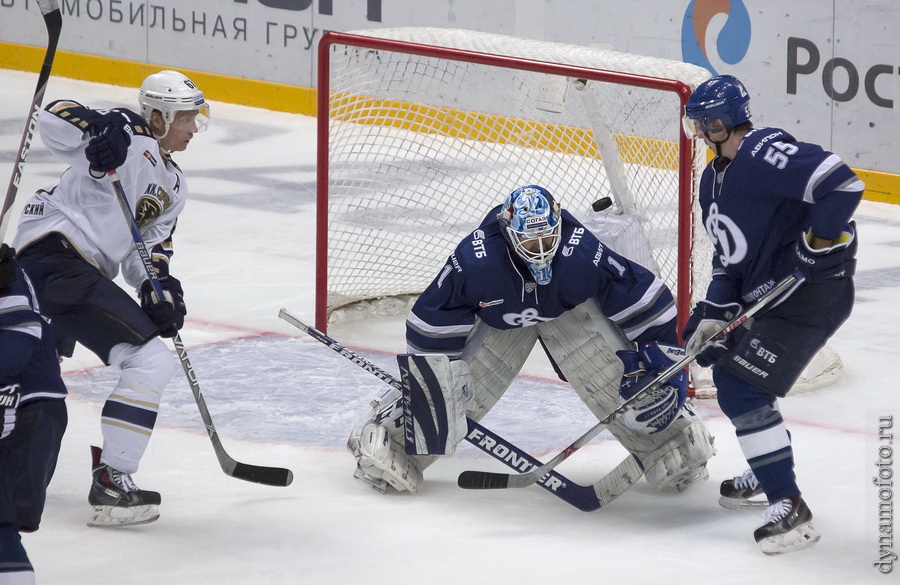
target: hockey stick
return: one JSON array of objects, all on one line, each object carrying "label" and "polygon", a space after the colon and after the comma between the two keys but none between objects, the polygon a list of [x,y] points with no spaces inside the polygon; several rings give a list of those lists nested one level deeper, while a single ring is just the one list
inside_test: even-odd
[{"label": "hockey stick", "polygon": [[12,174],[3,205],[0,209],[0,242],[2,242],[8,226],[9,220],[8,212],[15,200],[22,175],[25,161],[29,152],[46,88],[49,78],[61,31],[62,21],[61,14],[56,0],[38,0],[38,4],[43,16],[48,35],[48,44],[43,63],[39,75],[28,118],[19,147]]},{"label": "hockey stick", "polygon": [[[477,471],[463,471],[458,478],[459,486],[466,489],[485,489],[520,488],[532,485],[599,434],[636,402],[661,385],[696,359],[697,354],[687,355],[661,372],[643,388],[562,451],[550,461],[535,469],[526,473],[514,475]],[[705,340],[701,347],[701,351],[710,345],[723,339],[731,332],[760,311],[774,299],[800,281],[797,276],[791,275],[782,280],[739,316],[727,324],[719,331]]]},{"label": "hockey stick", "polygon": [[[173,339],[177,354],[194,397],[222,470],[229,476],[246,481],[273,486],[289,486],[293,479],[293,474],[289,469],[259,466],[238,462],[227,454],[217,433],[204,399],[195,373],[179,334],[177,332]],[[117,172],[113,170],[107,173],[123,213],[128,221],[135,246],[139,254],[148,277],[158,298],[165,299],[164,293],[152,263],[150,254],[139,231]]]},{"label": "hockey stick", "polygon": [[[582,511],[593,511],[609,503],[623,493],[644,474],[637,459],[629,457],[602,479],[593,485],[585,486],[576,483],[555,471],[550,472],[537,483],[544,489]],[[464,440],[513,469],[524,472],[541,465],[541,462],[476,422],[467,418],[468,430]],[[302,321],[282,307],[278,316],[396,389],[402,391],[402,384],[400,380],[318,330]]]}]

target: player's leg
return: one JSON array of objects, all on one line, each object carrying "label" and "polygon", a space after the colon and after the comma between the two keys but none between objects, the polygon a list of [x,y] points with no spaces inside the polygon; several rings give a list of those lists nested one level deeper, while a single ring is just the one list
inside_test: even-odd
[{"label": "player's leg", "polygon": [[[612,323],[601,314],[591,300],[564,314],[558,319],[539,325],[541,339],[555,364],[595,416],[602,419],[619,407],[619,388],[624,366],[614,352],[621,349],[632,349]],[[687,406],[669,428],[657,433],[646,434],[632,429],[617,421],[609,426],[610,431],[628,451],[637,456],[644,465],[646,480],[658,490],[673,488],[680,491],[695,481],[707,478],[706,463],[715,454],[713,439],[703,423]]]},{"label": "player's leg", "polygon": [[794,472],[795,463],[790,436],[778,407],[777,398],[785,396],[807,364],[849,315],[853,297],[852,281],[845,280],[819,285],[805,285],[784,303],[754,321],[749,330],[740,330],[733,340],[729,354],[718,363],[713,373],[720,407],[733,423],[742,450],[750,466],[750,471],[739,479],[727,480],[722,483],[720,504],[729,508],[743,507],[747,500],[764,492],[768,505],[765,522],[753,535],[767,554],[778,554],[805,547],[817,541],[819,537],[811,525],[812,515],[801,495]]},{"label": "player's leg", "polygon": [[[493,407],[517,375],[535,342],[537,334],[532,328],[503,331],[490,328],[480,321],[469,336],[465,350],[459,360],[428,359],[428,365],[415,368],[427,368],[427,375],[418,375],[412,383],[434,396],[428,409],[434,411],[434,403],[444,403],[436,417],[459,423],[461,413],[478,421]],[[359,420],[348,441],[348,448],[357,459],[357,469],[354,475],[382,493],[390,486],[399,491],[417,492],[422,484],[422,473],[438,456],[408,454],[407,442],[415,443],[416,424],[421,434],[423,427],[435,426],[426,420],[420,424],[424,415],[418,414],[415,406],[409,409],[413,420],[412,435],[409,442],[405,437],[403,397],[399,390],[391,389],[372,404],[372,408]],[[464,438],[464,433],[448,424],[436,425],[449,431],[440,435],[441,453],[452,453],[455,444]],[[429,441],[419,440],[420,446]]]},{"label": "player's leg", "polygon": [[46,498],[46,491],[56,466],[60,445],[67,423],[65,402],[61,399],[40,399],[27,402],[18,408],[15,427],[7,437],[0,441],[0,583],[21,584],[34,583],[34,572],[20,538],[20,532],[35,532],[39,527]]},{"label": "player's leg", "polygon": [[137,469],[154,427],[162,393],[176,371],[175,359],[157,336],[157,327],[129,294],[80,257],[66,240],[57,235],[51,235],[25,248],[20,254],[19,261],[32,279],[43,313],[52,318],[54,325],[92,351],[105,363],[121,369],[119,381],[104,405],[100,422],[105,444],[93,468],[93,478],[89,501],[96,509],[91,525],[104,525],[111,507],[130,508],[127,513],[119,514],[114,524],[143,523],[158,518],[159,493],[138,489],[130,477]]}]

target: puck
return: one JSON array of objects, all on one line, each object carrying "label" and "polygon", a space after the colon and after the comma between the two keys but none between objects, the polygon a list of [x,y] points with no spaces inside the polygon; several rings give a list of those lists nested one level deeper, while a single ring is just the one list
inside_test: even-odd
[{"label": "puck", "polygon": [[609,197],[604,197],[594,202],[591,207],[592,207],[593,211],[598,212],[602,211],[608,208],[613,205],[613,200]]}]

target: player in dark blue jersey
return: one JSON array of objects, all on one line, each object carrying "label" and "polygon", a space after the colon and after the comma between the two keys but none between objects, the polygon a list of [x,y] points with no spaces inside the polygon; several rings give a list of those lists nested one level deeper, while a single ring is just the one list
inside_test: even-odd
[{"label": "player in dark blue jersey", "polygon": [[[360,421],[347,444],[358,460],[357,476],[383,492],[388,486],[415,493],[422,482],[422,469],[434,459],[425,454],[450,454],[465,434],[465,416],[480,421],[509,387],[537,342],[541,343],[561,377],[568,381],[594,414],[602,419],[616,408],[641,376],[668,366],[681,351],[677,344],[676,311],[670,290],[657,275],[613,251],[560,206],[546,189],[532,185],[515,189],[501,205],[489,211],[479,227],[460,242],[434,280],[415,302],[407,321],[408,352],[429,358],[428,376],[419,376],[435,395],[434,403],[446,405],[447,414],[436,417],[434,424],[414,424],[416,434],[424,428],[440,428],[441,450],[414,451],[416,455],[406,456],[397,390],[387,393]],[[613,435],[643,462],[648,481],[656,487],[681,489],[706,476],[705,464],[714,453],[707,429],[685,406],[686,380],[680,376],[609,427]]]},{"label": "player in dark blue jersey", "polygon": [[34,583],[34,571],[20,539],[20,532],[33,532],[38,529],[45,504],[46,490],[55,469],[61,442],[67,423],[65,401],[66,389],[61,378],[55,340],[46,321],[42,318],[29,281],[14,259],[14,251],[4,244],[0,248],[0,583]]},{"label": "player in dark blue jersey", "polygon": [[[737,437],[751,469],[744,475],[722,483],[720,503],[727,508],[767,506],[763,524],[753,535],[766,554],[778,554],[812,545],[820,537],[811,524],[812,516],[796,482],[790,436],[778,408],[777,398],[785,396],[808,363],[849,316],[854,300],[853,279],[857,241],[852,215],[865,187],[851,169],[836,155],[815,144],[801,142],[780,128],[754,128],[750,120],[749,95],[739,80],[724,74],[707,80],[694,91],[686,105],[685,128],[690,136],[700,136],[716,155],[702,173],[699,196],[704,226],[715,247],[711,281],[705,299],[696,305],[683,333],[688,353],[696,353],[702,341],[786,276],[796,272],[805,279],[748,327],[737,329],[725,343],[700,354],[698,363],[712,367],[719,405],[735,426]],[[765,501],[754,500],[764,494]]]}]

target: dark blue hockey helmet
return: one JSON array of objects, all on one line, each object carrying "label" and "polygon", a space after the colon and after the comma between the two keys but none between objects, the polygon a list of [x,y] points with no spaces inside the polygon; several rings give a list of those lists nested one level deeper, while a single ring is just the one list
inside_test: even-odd
[{"label": "dark blue hockey helmet", "polygon": [[551,263],[560,243],[561,235],[561,225],[560,206],[547,189],[536,185],[527,185],[516,189],[506,197],[498,215],[498,219],[504,234],[513,251],[525,261],[536,283],[542,285],[548,284],[552,277]]},{"label": "dark blue hockey helmet", "polygon": [[[749,120],[751,116],[749,105],[750,98],[746,88],[736,77],[729,75],[719,75],[706,80],[696,88],[686,103],[684,121],[685,131],[689,137],[693,137],[695,133],[695,123],[704,134],[708,134],[717,118],[725,127],[720,129],[730,133],[734,127]],[[721,130],[714,127],[713,131]]]}]

